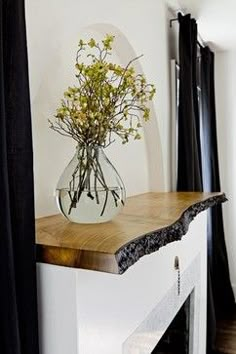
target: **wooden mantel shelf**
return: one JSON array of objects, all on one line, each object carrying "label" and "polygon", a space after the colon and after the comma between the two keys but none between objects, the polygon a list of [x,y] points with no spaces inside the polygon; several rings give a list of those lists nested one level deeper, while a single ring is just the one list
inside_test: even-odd
[{"label": "wooden mantel shelf", "polygon": [[190,223],[197,214],[206,209],[227,200],[223,193],[177,192],[179,193],[148,193],[128,198],[122,213],[117,216],[113,221],[102,224],[78,224],[69,222],[63,216],[58,215],[41,218],[36,220],[36,229],[37,261],[57,265],[101,271],[119,274],[123,273],[143,256],[156,251],[161,247],[171,242],[180,240],[187,231]]}]

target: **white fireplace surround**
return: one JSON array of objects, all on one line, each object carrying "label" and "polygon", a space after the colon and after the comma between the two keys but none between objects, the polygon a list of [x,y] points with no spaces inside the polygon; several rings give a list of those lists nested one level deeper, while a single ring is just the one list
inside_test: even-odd
[{"label": "white fireplace surround", "polygon": [[[123,274],[119,275],[87,270],[38,263],[38,285],[40,348],[41,354],[150,354],[188,296],[192,293],[192,300],[191,313],[192,322],[190,334],[190,349],[189,354],[204,354],[206,342],[206,220],[207,212],[201,212],[192,222],[187,233],[181,241],[171,243],[150,255],[143,257]],[[177,290],[177,272],[174,267],[175,256],[179,256],[181,272],[181,289],[179,297]]]},{"label": "white fireplace surround", "polygon": [[195,354],[199,353],[199,316],[201,303],[200,299],[201,289],[200,275],[201,269],[201,256],[199,254],[181,276],[181,284],[180,293],[178,296],[177,283],[175,283],[163,298],[132,334],[126,340],[123,346],[123,354],[150,354],[156,346],[166,331],[172,321],[190,295],[190,315],[189,338],[189,354]]}]

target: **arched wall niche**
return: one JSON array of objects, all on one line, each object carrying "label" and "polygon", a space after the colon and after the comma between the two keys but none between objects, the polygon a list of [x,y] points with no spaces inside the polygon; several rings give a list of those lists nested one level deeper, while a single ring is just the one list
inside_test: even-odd
[{"label": "arched wall niche", "polygon": [[[132,45],[125,34],[117,27],[108,23],[96,23],[83,26],[79,29],[76,22],[62,28],[56,22],[50,28],[43,29],[37,42],[32,40],[29,32],[29,53],[30,65],[31,81],[31,100],[32,106],[35,167],[35,183],[36,217],[57,213],[54,197],[54,189],[60,175],[73,154],[75,145],[71,139],[61,137],[49,129],[47,120],[52,117],[67,86],[73,84],[75,55],[78,40],[93,37],[98,40],[103,38],[108,33],[115,35],[114,50],[114,60],[125,66],[130,60],[142,53],[136,53]],[[147,192],[151,190],[164,190],[164,173],[162,147],[154,104],[150,103],[151,121],[143,125],[143,139],[139,141],[131,141],[126,145],[122,145],[118,140],[105,151],[119,172],[126,186],[128,196]],[[136,60],[135,65],[138,72],[145,74],[140,60]],[[41,56],[40,49],[46,47],[45,38],[49,41],[48,52]],[[31,22],[30,27],[35,26]]]}]

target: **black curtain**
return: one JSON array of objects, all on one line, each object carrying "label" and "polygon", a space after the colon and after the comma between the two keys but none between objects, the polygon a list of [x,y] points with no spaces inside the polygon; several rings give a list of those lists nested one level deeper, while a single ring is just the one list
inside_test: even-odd
[{"label": "black curtain", "polygon": [[0,354],[38,354],[37,318],[36,301],[35,250],[34,203],[31,122],[29,92],[24,5],[24,0],[1,0],[0,5],[0,178],[1,194],[0,217],[0,282],[1,286],[0,295]]},{"label": "black curtain", "polygon": [[[204,186],[204,191],[216,192],[220,190],[217,144],[216,123],[214,88],[214,54],[207,48],[201,48],[200,74],[201,82],[201,97],[199,97],[197,85],[197,74],[199,66],[197,60],[198,47],[197,34],[197,25],[195,20],[189,15],[184,16],[178,15],[180,27],[179,36],[180,91],[179,96],[178,127],[178,164],[177,187],[177,191],[202,191]],[[210,210],[208,216],[208,296],[207,319],[207,344],[208,348],[207,352],[211,353],[214,348],[216,332],[216,318],[221,314],[233,308],[234,304],[234,299],[229,277],[229,273],[223,226],[222,209],[220,205]],[[201,99],[201,135],[200,132],[200,124],[199,103]]]},{"label": "black curtain", "polygon": [[[215,93],[214,80],[214,53],[207,47],[201,49],[201,59],[200,74],[201,96],[201,105],[202,145],[204,159],[203,160],[203,177],[204,191],[211,192],[216,192],[221,190],[220,181],[218,159],[217,134],[216,123]],[[210,209],[208,213],[208,268],[210,273],[211,287],[208,291],[212,297],[212,305],[217,319],[223,317],[233,310],[235,301],[230,281],[227,255],[225,241],[222,211],[221,204]]]},{"label": "black curtain", "polygon": [[179,56],[180,74],[179,99],[178,122],[178,160],[177,183],[177,191],[202,191],[201,159],[200,144],[199,110],[197,84],[197,25],[195,20],[191,19],[190,15],[183,16],[179,13],[178,17],[180,25],[179,36]]}]

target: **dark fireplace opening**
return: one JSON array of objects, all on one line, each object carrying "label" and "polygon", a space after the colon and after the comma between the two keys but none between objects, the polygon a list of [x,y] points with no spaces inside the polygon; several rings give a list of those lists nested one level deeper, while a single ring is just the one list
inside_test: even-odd
[{"label": "dark fireplace opening", "polygon": [[190,316],[190,300],[191,294],[185,302],[175,317],[151,354],[189,354],[189,338]]}]

